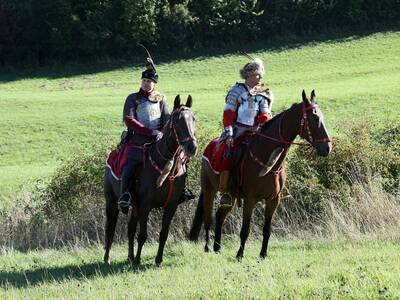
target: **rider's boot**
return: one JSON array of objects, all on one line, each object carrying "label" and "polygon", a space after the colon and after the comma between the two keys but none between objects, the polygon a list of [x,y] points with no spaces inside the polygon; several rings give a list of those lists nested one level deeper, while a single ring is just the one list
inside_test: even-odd
[{"label": "rider's boot", "polygon": [[196,196],[195,195],[190,189],[185,186],[184,190],[180,197],[178,201],[179,203],[180,204],[184,202],[186,202],[195,199]]},{"label": "rider's boot", "polygon": [[132,201],[132,196],[129,190],[131,179],[131,175],[130,168],[125,167],[122,174],[121,178],[120,189],[120,197],[118,201],[118,205],[121,212],[125,214],[127,214],[129,210],[129,206],[131,205]]},{"label": "rider's boot", "polygon": [[223,206],[227,206],[231,207],[233,203],[233,200],[231,195],[229,191],[228,190],[229,181],[230,177],[230,171],[226,170],[220,173],[220,176],[219,189],[221,193],[220,201],[220,205]]}]

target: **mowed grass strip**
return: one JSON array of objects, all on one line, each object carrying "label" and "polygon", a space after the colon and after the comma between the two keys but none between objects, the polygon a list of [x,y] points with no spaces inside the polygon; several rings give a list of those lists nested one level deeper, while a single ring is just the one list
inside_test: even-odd
[{"label": "mowed grass strip", "polygon": [[[142,67],[127,67],[116,70],[85,74],[86,70],[82,69],[82,75],[66,76],[69,66],[59,70],[39,71],[17,80],[8,80],[10,74],[0,74],[0,171],[0,198],[5,206],[7,199],[28,179],[48,176],[60,161],[70,156],[72,152],[91,151],[105,139],[118,140],[122,128],[121,113],[125,97],[138,89]],[[400,50],[400,31],[375,34],[360,38],[352,38],[299,45],[293,47],[255,51],[249,53],[265,60],[267,70],[265,82],[274,92],[276,99],[273,109],[276,113],[300,100],[300,95],[303,88],[309,91],[316,89],[320,104],[325,114],[327,126],[334,135],[340,134],[340,124],[355,118],[364,118],[380,124],[400,120]],[[234,53],[212,57],[205,56],[187,60],[178,60],[157,65],[160,75],[159,89],[165,93],[171,106],[174,96],[179,93],[184,97],[190,93],[194,98],[194,109],[199,129],[206,128],[220,130],[225,93],[233,83],[240,80],[238,70],[246,61],[245,57]],[[72,73],[81,73],[79,68]]]},{"label": "mowed grass strip", "polygon": [[219,254],[203,252],[203,244],[192,244],[181,242],[167,246],[162,267],[157,268],[153,262],[157,244],[147,245],[144,249],[144,257],[142,266],[133,269],[126,260],[127,250],[126,245],[113,247],[114,260],[111,266],[104,265],[101,261],[103,252],[100,246],[83,249],[73,249],[20,252],[7,250],[0,257],[0,279],[1,283],[0,298],[4,299],[13,298],[45,299],[51,298],[118,299],[122,298],[139,299],[166,299],[209,298],[238,299],[249,298],[278,299],[301,299],[344,298],[363,299],[396,298],[400,297],[399,263],[400,257],[400,248],[399,243],[375,241],[345,242],[316,242],[272,241],[268,259],[264,261],[258,259],[260,242],[250,241],[246,248],[245,258],[239,263],[234,257],[240,241],[228,240],[224,246],[223,252]]}]

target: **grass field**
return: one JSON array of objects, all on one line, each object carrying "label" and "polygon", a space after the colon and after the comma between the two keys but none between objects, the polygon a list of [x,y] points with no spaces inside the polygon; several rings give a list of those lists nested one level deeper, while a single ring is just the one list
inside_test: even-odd
[{"label": "grass field", "polygon": [[[11,197],[27,179],[46,177],[52,172],[57,164],[73,152],[90,151],[105,139],[117,140],[122,129],[121,116],[122,108],[126,95],[137,90],[142,66],[133,68],[129,66],[102,72],[91,72],[89,68],[67,67],[29,72],[22,74],[0,74],[0,168],[0,210],[13,202]],[[400,32],[374,34],[363,38],[352,37],[344,39],[295,45],[287,48],[268,48],[249,53],[265,60],[267,68],[265,83],[272,89],[276,97],[273,110],[277,112],[299,100],[302,89],[316,89],[328,128],[335,135],[340,134],[340,125],[344,122],[362,117],[383,124],[400,118]],[[178,60],[159,64],[160,82],[158,88],[167,95],[170,104],[176,94],[192,94],[199,127],[213,128],[216,134],[220,129],[221,116],[226,90],[238,79],[238,70],[247,60],[241,55],[227,54],[213,57],[204,56],[183,61]]]},{"label": "grass field", "polygon": [[226,243],[224,250],[221,254],[207,253],[203,252],[203,245],[181,242],[167,247],[162,268],[156,268],[153,259],[157,249],[154,245],[145,247],[143,266],[133,269],[126,259],[126,246],[114,247],[114,263],[109,267],[100,263],[103,252],[101,248],[95,246],[84,249],[73,249],[20,252],[14,251],[4,251],[0,256],[0,299],[43,299],[87,298],[104,299],[257,299],[398,299],[400,295],[400,247],[398,243],[375,241],[343,242],[304,242],[271,240],[270,257],[264,261],[258,260],[259,242],[249,242],[242,263],[237,262],[234,256],[238,244],[237,240],[231,240]]},{"label": "grass field", "polygon": [[[207,254],[203,252],[203,244],[176,243],[171,236],[165,252],[162,268],[156,268],[154,262],[157,244],[145,244],[141,268],[132,268],[126,260],[127,254],[126,245],[115,245],[112,253],[113,263],[110,267],[102,264],[103,249],[98,244],[85,248],[78,245],[55,250],[33,250],[22,252],[0,246],[0,299],[48,299],[81,298],[85,299],[158,298],[178,299],[191,298],[241,299],[246,298],[281,299],[400,299],[400,246],[396,235],[382,236],[382,240],[354,234],[344,241],[298,240],[272,237],[267,261],[259,261],[260,241],[250,240],[246,247],[245,257],[240,264],[234,258],[239,243],[236,237],[226,241],[221,254]],[[142,66],[114,68],[102,71],[83,66],[61,66],[16,74],[0,73],[0,204],[0,213],[15,204],[13,196],[21,186],[36,178],[48,178],[59,164],[73,153],[90,152],[107,140],[118,141],[122,128],[122,108],[126,95],[137,90]],[[316,89],[328,128],[333,135],[342,135],[342,124],[360,119],[381,125],[400,121],[400,32],[388,32],[365,36],[294,45],[280,48],[255,48],[249,54],[263,58],[267,66],[266,84],[271,88],[277,98],[273,109],[275,113],[299,101],[302,89]],[[221,128],[221,116],[226,91],[238,78],[238,69],[247,61],[242,55],[225,54],[218,56],[206,56],[183,60],[167,61],[158,65],[160,76],[159,89],[167,95],[170,105],[176,94],[193,94],[198,131],[217,135]],[[382,216],[377,213],[375,225],[380,232],[386,232],[379,221],[392,214]],[[399,201],[393,199],[388,209],[395,217]],[[384,199],[377,203],[370,188],[366,187],[371,203],[383,205]],[[380,205],[364,207],[380,210]],[[360,219],[364,216],[361,204]],[[337,228],[337,236],[344,237]]]}]

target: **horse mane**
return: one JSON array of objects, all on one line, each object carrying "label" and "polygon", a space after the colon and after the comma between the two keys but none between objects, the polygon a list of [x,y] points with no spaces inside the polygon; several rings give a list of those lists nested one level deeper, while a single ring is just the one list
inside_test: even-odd
[{"label": "horse mane", "polygon": [[293,103],[291,107],[282,111],[278,114],[274,116],[271,120],[265,123],[261,126],[260,131],[262,131],[266,130],[270,127],[272,126],[281,119],[284,114],[288,111],[293,109],[299,103]]}]

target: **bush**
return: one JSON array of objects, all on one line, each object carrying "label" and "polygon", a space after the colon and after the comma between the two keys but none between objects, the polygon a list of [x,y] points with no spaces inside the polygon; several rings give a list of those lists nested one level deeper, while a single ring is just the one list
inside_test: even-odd
[{"label": "bush", "polygon": [[224,47],[228,45],[241,45],[250,42],[259,42],[275,40],[287,40],[294,36],[308,36],[312,33],[320,33],[347,30],[374,30],[382,27],[390,29],[398,27],[400,18],[400,2],[396,0],[336,0],[332,1],[256,0],[130,0],[101,1],[65,0],[10,0],[0,3],[0,63],[7,64],[28,62],[43,64],[53,60],[85,60],[108,57],[115,58],[130,58],[137,53],[138,42],[153,47],[153,53],[169,52],[181,49],[186,52],[194,49],[210,47]]},{"label": "bush", "polygon": [[[400,159],[399,147],[400,135],[400,124],[389,125],[383,128],[376,128],[371,124],[361,120],[354,125],[348,125],[342,136],[333,138],[333,150],[328,158],[322,158],[309,154],[310,150],[299,147],[290,149],[287,166],[287,188],[289,196],[283,200],[273,223],[277,234],[301,235],[307,232],[332,236],[383,231],[393,237],[400,219],[400,193],[399,189]],[[17,202],[18,208],[0,219],[0,240],[6,245],[22,246],[27,247],[40,245],[55,246],[78,240],[101,242],[104,232],[104,212],[103,179],[104,163],[111,144],[103,144],[95,153],[75,155],[60,166],[48,182],[37,182],[33,189],[23,192]],[[218,136],[218,131],[207,129],[200,129],[197,134],[199,145],[199,153],[190,163],[187,184],[198,195],[200,191],[199,178],[202,151],[212,137]],[[171,239],[183,238],[189,230],[197,201],[180,205],[171,228]],[[154,210],[150,216],[148,229],[150,239],[156,240],[159,233],[162,210]],[[225,233],[238,234],[241,224],[241,209],[236,209],[228,220],[225,229]],[[264,220],[263,208],[260,202],[255,210],[253,231],[260,237]],[[126,228],[126,218],[120,217],[122,221],[117,230],[116,240],[124,239]]]}]

